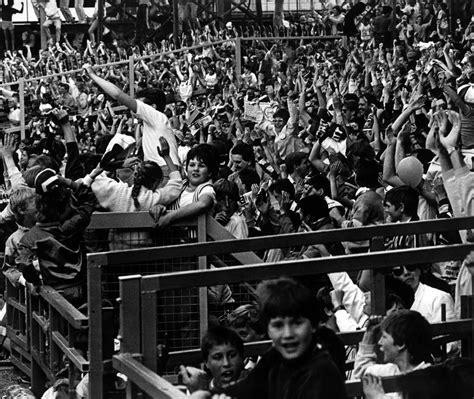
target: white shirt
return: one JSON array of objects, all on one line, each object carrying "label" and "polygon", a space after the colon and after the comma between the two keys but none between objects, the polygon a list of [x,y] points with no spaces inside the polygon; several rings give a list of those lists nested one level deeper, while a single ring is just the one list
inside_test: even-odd
[{"label": "white shirt", "polygon": [[144,159],[153,161],[162,166],[166,165],[166,163],[162,157],[158,155],[157,148],[159,145],[159,137],[163,137],[168,141],[170,149],[170,155],[172,160],[175,165],[179,165],[178,146],[169,121],[166,115],[149,105],[137,100],[137,117],[143,121],[143,134],[142,145],[144,153]]},{"label": "white shirt", "polygon": [[454,310],[454,300],[448,293],[424,284],[420,283],[419,284],[415,293],[415,299],[411,309],[420,313],[422,316],[426,318],[429,323],[434,323],[441,322],[441,305],[446,304],[446,320],[455,320],[456,318]]}]

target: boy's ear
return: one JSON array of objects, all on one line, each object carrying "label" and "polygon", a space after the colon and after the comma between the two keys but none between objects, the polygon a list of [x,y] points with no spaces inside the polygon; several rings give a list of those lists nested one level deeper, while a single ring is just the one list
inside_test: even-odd
[{"label": "boy's ear", "polygon": [[398,208],[400,211],[400,212],[404,213],[405,209],[404,203],[401,202],[398,206]]}]

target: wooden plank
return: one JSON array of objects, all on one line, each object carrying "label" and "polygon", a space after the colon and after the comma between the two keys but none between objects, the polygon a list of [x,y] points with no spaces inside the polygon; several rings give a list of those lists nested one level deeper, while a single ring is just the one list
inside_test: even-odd
[{"label": "wooden plank", "polygon": [[[376,315],[385,315],[386,310],[385,303],[385,275],[382,270],[373,269],[369,271],[372,285],[371,283],[371,291],[370,289],[371,296],[370,300],[371,308],[371,314]],[[385,248],[384,237],[379,236],[371,238],[370,249],[371,252],[384,251]]]},{"label": "wooden plank", "polygon": [[[201,342],[208,329],[208,292],[207,287],[199,287],[199,318],[200,340]],[[207,236],[207,215],[206,214],[198,216],[197,236],[198,242],[206,242]],[[208,266],[207,257],[205,256],[199,256],[198,259],[198,270],[206,270]]]},{"label": "wooden plank", "polygon": [[7,305],[8,305],[18,310],[24,314],[26,314],[26,305],[22,304],[17,300],[11,297],[7,297]]},{"label": "wooden plank", "polygon": [[141,347],[140,334],[137,334],[137,327],[140,326],[140,275],[119,277],[120,293],[120,330],[122,335],[121,352],[138,353],[141,351]]},{"label": "wooden plank", "polygon": [[[96,212],[92,214],[90,223],[87,229],[107,229],[114,228],[118,229],[123,228],[123,229],[152,228],[155,223],[149,212]],[[193,219],[188,219],[172,225],[175,226],[197,226],[197,220]]]},{"label": "wooden plank", "polygon": [[84,373],[89,371],[89,362],[74,348],[70,347],[68,343],[66,338],[61,335],[58,331],[53,331],[51,332],[53,342],[57,345],[63,354],[67,356],[67,357],[76,367],[80,372]]},{"label": "wooden plank", "polygon": [[103,359],[102,336],[102,296],[101,269],[100,265],[88,263],[87,279],[88,287],[88,302],[89,332],[88,344],[90,369],[89,378],[89,397],[95,399],[103,399]]},{"label": "wooden plank", "polygon": [[[236,240],[236,238],[229,232],[211,216],[206,216],[206,225],[207,235],[215,241],[230,240]],[[253,252],[246,252],[242,253],[230,253],[236,260],[242,264],[252,264],[261,263],[264,261]]]},{"label": "wooden plank", "polygon": [[144,365],[154,372],[156,372],[157,366],[157,336],[156,332],[157,326],[157,296],[156,291],[149,291],[141,293],[141,315],[142,319],[141,328],[143,361]]},{"label": "wooden plank", "polygon": [[234,283],[246,281],[251,277],[252,280],[261,280],[275,278],[282,276],[297,276],[322,274],[332,272],[345,271],[349,272],[364,269],[371,269],[392,267],[402,265],[419,264],[421,259],[425,262],[437,262],[456,259],[462,259],[474,249],[474,244],[455,244],[457,245],[428,247],[419,249],[408,249],[378,252],[374,253],[346,255],[322,258],[287,261],[271,264],[265,263],[261,264],[230,267],[201,271],[189,271],[146,276],[142,278],[142,290],[146,291],[196,287],[213,285],[223,283]]},{"label": "wooden plank", "polygon": [[78,310],[69,302],[61,295],[55,290],[51,287],[47,286],[42,286],[40,292],[40,296],[47,302],[72,326],[76,329],[86,328],[88,324],[88,318]]},{"label": "wooden plank", "polygon": [[133,358],[130,354],[120,354],[113,357],[113,365],[115,369],[124,374],[135,384],[142,390],[151,397],[155,399],[186,399],[187,396],[177,388]]},{"label": "wooden plank", "polygon": [[215,242],[176,245],[141,249],[105,252],[87,255],[92,262],[96,257],[98,263],[107,265],[144,262],[152,260],[177,258],[182,257],[184,252],[187,256],[197,256],[213,254],[251,252],[264,249],[277,248],[343,241],[352,241],[356,236],[358,240],[369,239],[376,236],[388,236],[429,233],[444,231],[470,229],[474,228],[474,217],[462,217],[464,218],[442,219],[427,221],[388,224],[356,228],[338,229],[272,236],[268,236],[238,240],[234,239]]}]

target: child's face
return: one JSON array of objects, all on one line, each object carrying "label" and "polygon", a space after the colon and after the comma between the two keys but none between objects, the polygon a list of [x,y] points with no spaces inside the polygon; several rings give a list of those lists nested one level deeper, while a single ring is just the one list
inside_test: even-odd
[{"label": "child's face", "polygon": [[197,158],[194,158],[189,161],[186,168],[188,180],[191,186],[196,187],[201,184],[209,180],[211,176],[207,165],[201,160]]},{"label": "child's face", "polygon": [[397,207],[397,206],[393,204],[388,201],[385,201],[384,205],[384,209],[387,223],[388,222],[390,222],[394,223],[400,221],[402,216],[402,211],[400,206]]},{"label": "child's face", "polygon": [[402,349],[399,345],[395,345],[394,340],[391,334],[387,333],[386,331],[382,331],[382,335],[378,342],[380,349],[384,355],[384,363],[391,363],[395,361]]},{"label": "child's face", "polygon": [[210,351],[206,362],[206,366],[211,373],[216,387],[221,387],[230,383],[238,379],[243,368],[243,359],[242,357],[234,346],[230,344],[221,344],[213,347]]},{"label": "child's face", "polygon": [[34,226],[36,222],[36,207],[35,198],[34,196],[30,198],[29,198],[26,203],[23,212],[23,226],[29,228]]},{"label": "child's face", "polygon": [[289,316],[271,318],[268,325],[268,334],[273,343],[274,348],[280,353],[285,360],[293,360],[299,358],[307,352],[311,345],[313,334],[315,330],[312,325],[309,319],[301,316],[297,317]]},{"label": "child's face", "polygon": [[237,209],[237,202],[232,198],[231,198],[227,195],[216,195],[216,201],[215,208],[214,208],[216,213],[223,212],[225,212],[226,215],[230,217]]}]

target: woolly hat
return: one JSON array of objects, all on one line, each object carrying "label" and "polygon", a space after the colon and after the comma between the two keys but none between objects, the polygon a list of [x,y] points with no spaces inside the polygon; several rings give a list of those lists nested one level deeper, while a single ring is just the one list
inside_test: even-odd
[{"label": "woolly hat", "polygon": [[51,191],[55,188],[59,186],[59,177],[53,169],[47,168],[42,171],[36,176],[35,181],[35,189],[38,194],[44,194]]}]

